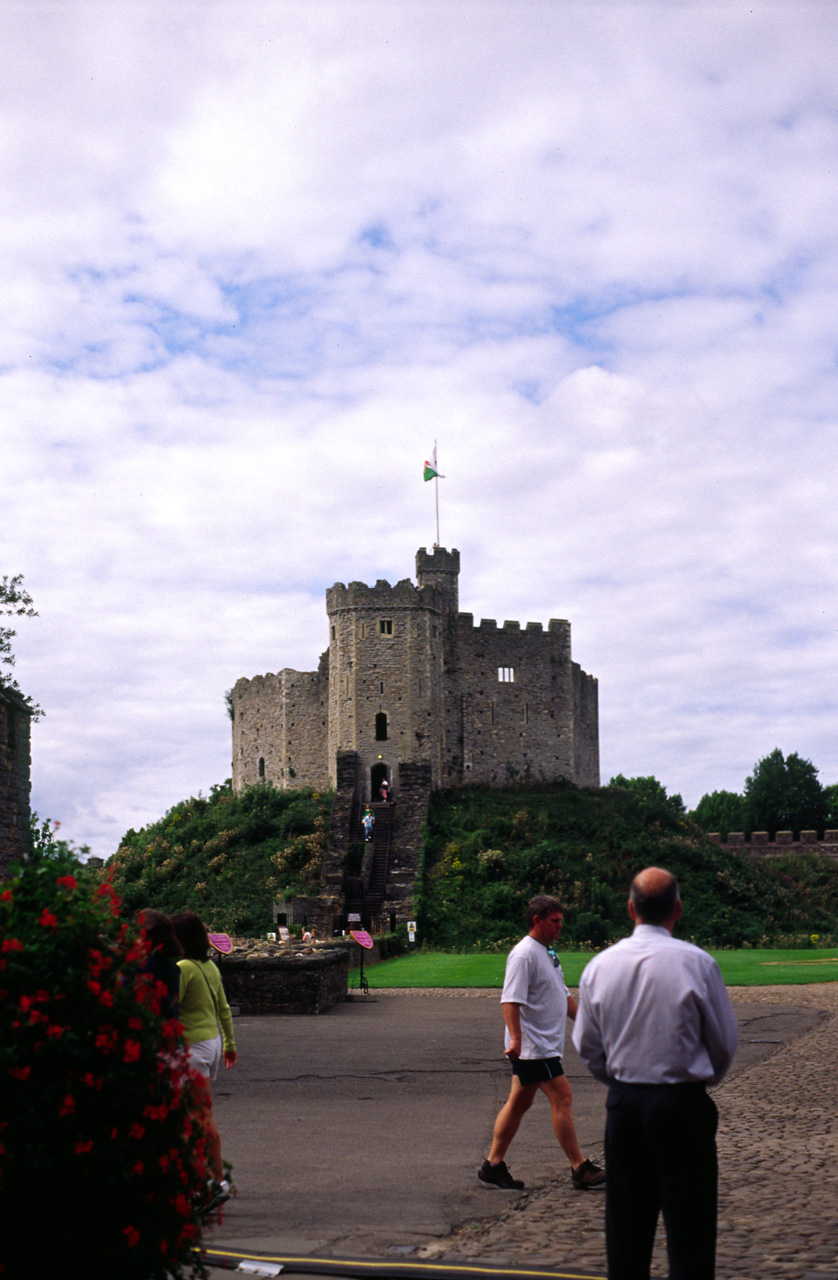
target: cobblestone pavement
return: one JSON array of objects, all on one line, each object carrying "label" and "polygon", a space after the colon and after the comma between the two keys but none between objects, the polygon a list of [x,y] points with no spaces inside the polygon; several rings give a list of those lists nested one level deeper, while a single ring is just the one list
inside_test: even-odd
[{"label": "cobblestone pavement", "polygon": [[[797,1004],[825,1013],[820,1024],[741,1074],[726,1081],[712,1093],[719,1109],[720,1206],[717,1280],[743,1276],[758,1280],[838,1280],[838,983],[731,990],[732,1002]],[[603,1194],[574,1192],[564,1177],[546,1189],[519,1197],[497,1216],[464,1224],[443,1241],[421,1247],[416,1255],[451,1260],[475,1259],[494,1264],[531,1263],[599,1278],[606,1274]],[[664,1277],[668,1273],[662,1227],[658,1229],[652,1274]]]}]

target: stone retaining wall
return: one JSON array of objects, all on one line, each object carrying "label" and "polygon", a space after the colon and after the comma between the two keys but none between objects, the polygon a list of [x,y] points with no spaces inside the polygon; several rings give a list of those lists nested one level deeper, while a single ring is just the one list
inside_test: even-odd
[{"label": "stone retaining wall", "polygon": [[238,1007],[241,1014],[322,1014],[347,998],[348,982],[348,954],[345,948],[335,948],[304,955],[247,956],[221,955],[216,960],[221,973],[228,1002]]},{"label": "stone retaining wall", "polygon": [[725,841],[719,833],[710,833],[708,838],[720,846],[742,853],[752,858],[777,857],[817,852],[838,861],[838,830],[825,830],[823,840],[819,840],[817,830],[804,830],[799,833],[799,840],[795,840],[793,831],[778,831],[772,841],[768,832],[753,831],[748,840],[744,832],[729,832]]}]

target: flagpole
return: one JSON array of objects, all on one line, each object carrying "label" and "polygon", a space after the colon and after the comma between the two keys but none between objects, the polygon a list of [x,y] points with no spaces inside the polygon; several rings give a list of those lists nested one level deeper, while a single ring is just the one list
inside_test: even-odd
[{"label": "flagpole", "polygon": [[[438,474],[434,476],[435,484],[436,514],[436,538],[435,547],[440,546],[439,521],[438,481]],[[436,467],[437,457],[437,442],[435,438],[434,447],[434,462]]]}]

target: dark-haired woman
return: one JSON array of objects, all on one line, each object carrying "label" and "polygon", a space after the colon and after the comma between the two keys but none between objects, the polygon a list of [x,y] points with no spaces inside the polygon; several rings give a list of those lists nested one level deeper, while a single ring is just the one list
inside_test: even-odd
[{"label": "dark-haired woman", "polygon": [[166,994],[164,1010],[168,1017],[179,1017],[179,1001],[180,973],[177,962],[184,954],[183,948],[176,935],[171,919],[162,912],[151,909],[146,909],[139,913],[138,922],[148,949],[148,955],[141,972],[147,973],[166,985]]},{"label": "dark-haired woman", "polygon": [[190,1063],[199,1074],[202,1082],[199,1103],[207,1140],[207,1164],[212,1183],[208,1208],[212,1210],[229,1197],[229,1187],[223,1177],[220,1137],[212,1116],[210,1081],[216,1077],[222,1058],[227,1069],[237,1061],[231,1011],[225,995],[218,967],[206,957],[210,946],[206,927],[194,912],[183,912],[172,917],[173,926],[185,957],[177,962],[180,973],[180,1016],[190,1048]]}]

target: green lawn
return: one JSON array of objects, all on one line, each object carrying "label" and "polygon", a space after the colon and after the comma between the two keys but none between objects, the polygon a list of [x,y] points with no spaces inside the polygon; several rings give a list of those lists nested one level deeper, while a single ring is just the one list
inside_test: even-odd
[{"label": "green lawn", "polygon": [[[506,955],[500,954],[458,954],[417,952],[369,967],[364,971],[371,988],[461,987],[465,988],[502,987]],[[728,986],[779,985],[838,981],[838,950],[757,950],[712,952]],[[576,986],[581,972],[593,953],[560,952],[564,974],[569,985]],[[350,985],[358,981],[354,971],[350,976]]]}]

